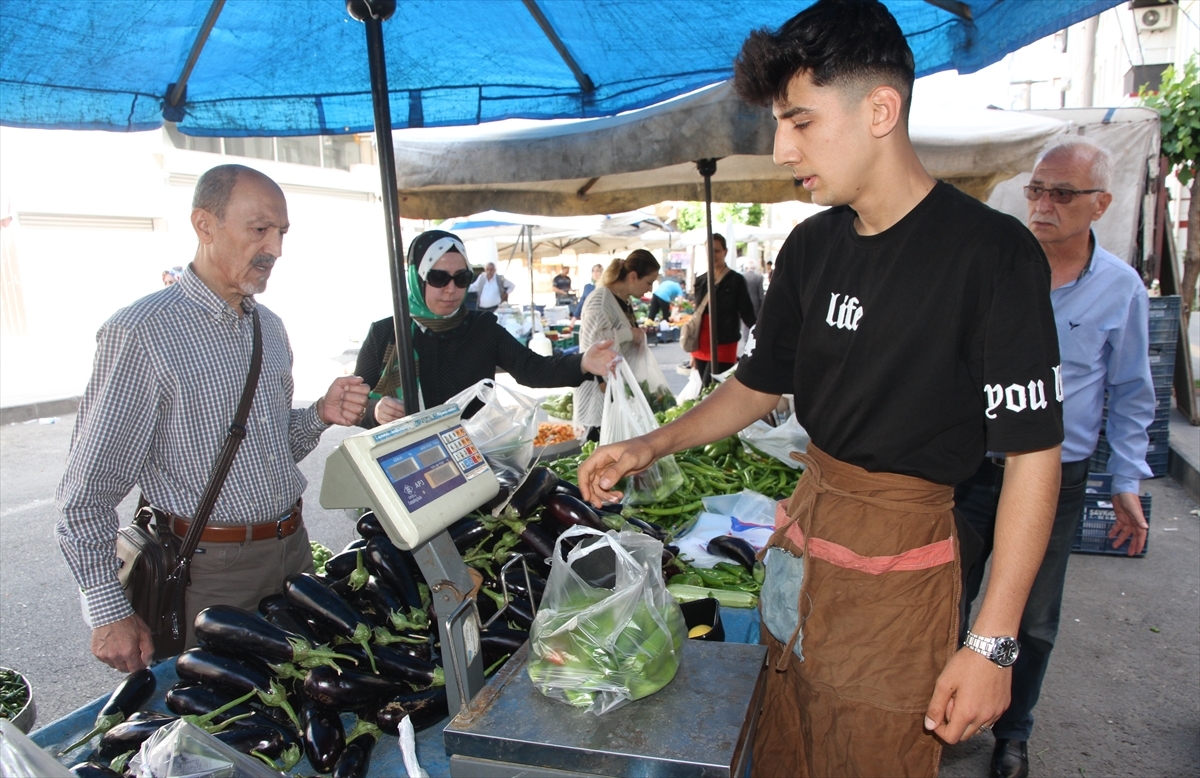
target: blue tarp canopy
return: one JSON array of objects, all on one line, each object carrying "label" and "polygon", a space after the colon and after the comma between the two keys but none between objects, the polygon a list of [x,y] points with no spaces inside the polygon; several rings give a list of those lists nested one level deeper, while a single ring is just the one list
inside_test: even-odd
[{"label": "blue tarp canopy", "polygon": [[[590,118],[644,107],[730,77],[733,58],[750,29],[779,26],[812,0],[402,0],[384,26],[394,128],[472,124],[510,118]],[[162,126],[168,85],[178,81],[213,3],[209,0],[0,0],[0,123],[19,127],[137,132]],[[184,134],[218,136],[335,134],[373,131],[374,125],[363,25],[348,15],[343,0],[226,0],[190,76],[181,112],[169,113]],[[907,35],[921,75],[949,69],[970,73],[1033,41],[1118,4],[1120,0],[885,0]]]}]

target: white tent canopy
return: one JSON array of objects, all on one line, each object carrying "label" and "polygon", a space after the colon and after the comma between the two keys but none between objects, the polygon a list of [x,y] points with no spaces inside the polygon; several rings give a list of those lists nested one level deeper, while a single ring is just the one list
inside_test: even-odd
[{"label": "white tent canopy", "polygon": [[[727,82],[645,109],[605,119],[544,122],[502,122],[497,125],[397,132],[395,145],[402,215],[412,218],[445,218],[494,209],[559,216],[627,211],[666,200],[704,200],[703,184],[693,161],[701,158],[719,158],[713,181],[714,202],[778,202],[808,198],[786,168],[775,165],[771,157],[775,124],[769,109],[747,106],[736,98]],[[910,132],[923,163],[934,174],[983,199],[997,183],[1031,168],[1035,155],[1052,136],[1066,132],[1069,125],[1056,118],[995,110],[963,111],[924,110],[914,105]]]}]

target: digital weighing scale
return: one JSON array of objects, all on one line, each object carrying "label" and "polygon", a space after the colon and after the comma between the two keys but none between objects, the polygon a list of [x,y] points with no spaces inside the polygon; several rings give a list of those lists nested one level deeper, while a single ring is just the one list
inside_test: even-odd
[{"label": "digital weighing scale", "polygon": [[526,670],[528,643],[485,685],[480,648],[480,622],[473,597],[474,581],[445,528],[499,494],[499,483],[461,423],[458,405],[440,406],[346,438],[327,459],[319,502],[327,509],[371,508],[397,547],[411,550],[431,591],[441,642],[451,720],[443,735],[452,776],[554,778],[603,775],[688,776],[695,778],[739,778],[744,774],[761,700],[766,647],[687,640],[677,677],[660,692],[598,717],[548,698],[534,688]]}]

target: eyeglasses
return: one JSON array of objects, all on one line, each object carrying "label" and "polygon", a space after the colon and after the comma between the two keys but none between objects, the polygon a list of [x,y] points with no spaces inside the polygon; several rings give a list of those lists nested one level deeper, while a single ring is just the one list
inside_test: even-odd
[{"label": "eyeglasses", "polygon": [[1078,195],[1104,192],[1106,190],[1100,189],[1076,190],[1057,188],[1048,188],[1031,185],[1026,185],[1023,192],[1029,201],[1036,201],[1041,199],[1043,194],[1048,192],[1051,202],[1058,204],[1068,204]]},{"label": "eyeglasses", "polygon": [[465,288],[470,284],[473,279],[473,275],[470,270],[464,269],[452,274],[442,270],[435,269],[431,269],[427,272],[426,283],[435,288],[445,288],[452,280],[458,288]]}]

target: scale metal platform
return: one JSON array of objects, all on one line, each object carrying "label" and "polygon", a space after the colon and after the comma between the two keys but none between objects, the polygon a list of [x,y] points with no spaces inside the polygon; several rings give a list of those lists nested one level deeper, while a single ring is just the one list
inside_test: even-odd
[{"label": "scale metal platform", "polygon": [[765,646],[686,640],[678,675],[660,692],[598,716],[544,696],[532,685],[527,672],[528,644],[521,649],[443,731],[453,778],[564,778],[568,776],[669,776],[673,778],[740,778],[745,774],[763,694]]}]

